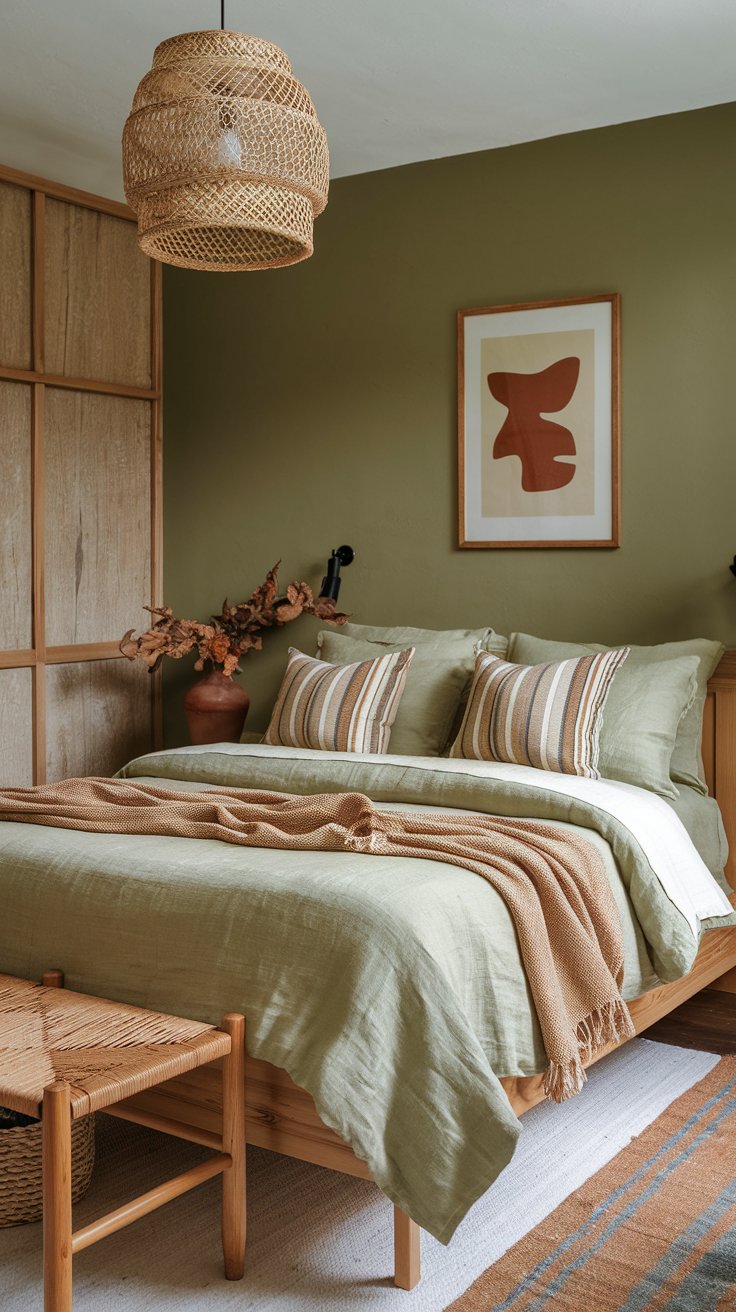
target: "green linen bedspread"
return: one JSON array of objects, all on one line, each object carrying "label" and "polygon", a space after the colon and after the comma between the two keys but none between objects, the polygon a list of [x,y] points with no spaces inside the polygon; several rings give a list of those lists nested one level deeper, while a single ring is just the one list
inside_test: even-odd
[{"label": "green linen bedspread", "polygon": [[[367,1163],[379,1186],[422,1226],[446,1243],[468,1209],[510,1160],[521,1128],[497,1077],[540,1073],[546,1060],[509,913],[495,890],[468,870],[426,860],[234,847],[215,841],[86,833],[7,823],[0,825],[0,970],[34,979],[52,965],[65,970],[69,987],[216,1023],[227,1009],[246,1013],[249,1053],[286,1069],[313,1097],[321,1116]],[[153,754],[130,764],[121,774],[185,789],[208,783],[304,793],[358,789],[382,804],[421,809],[438,806],[497,814],[528,814],[582,826],[602,853],[621,916],[626,956],[624,995],[629,999],[688,970],[698,946],[685,918],[663,891],[643,852],[622,824],[582,801],[445,770],[441,760],[430,770],[373,761],[344,762],[327,753],[304,756],[244,747],[229,752],[184,750]]]}]

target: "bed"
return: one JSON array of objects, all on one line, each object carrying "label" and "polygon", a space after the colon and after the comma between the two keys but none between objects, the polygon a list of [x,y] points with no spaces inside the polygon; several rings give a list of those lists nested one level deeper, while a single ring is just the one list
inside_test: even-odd
[{"label": "bed", "polygon": [[[209,1020],[240,1006],[250,1017],[246,1128],[248,1142],[357,1176],[374,1178],[395,1203],[395,1283],[409,1289],[418,1281],[420,1223],[447,1240],[466,1209],[509,1159],[518,1135],[518,1116],[543,1098],[543,1051],[508,915],[497,895],[467,870],[405,861],[400,873],[382,857],[263,852],[256,867],[243,862],[244,852],[213,843],[196,847],[188,839],[170,839],[151,856],[151,840],[4,825],[0,875],[4,914],[0,923],[0,966],[9,973],[35,978],[52,965],[64,968],[70,987]],[[696,870],[686,832],[665,802],[654,798],[637,821],[638,789],[586,780],[538,779],[539,771],[459,761],[356,758],[245,745],[155,753],[125,767],[127,778],[162,781],[181,790],[221,784],[299,792],[360,790],[382,806],[542,815],[557,824],[583,826],[608,862],[626,941],[625,995],[638,1033],[692,994],[736,969],[736,927],[714,928],[725,913],[704,880],[700,905],[678,905],[677,881]],[[116,1114],[212,1146],[219,1124],[218,1077],[205,1068],[119,1106]],[[736,841],[736,653],[727,653],[711,682],[704,719],[703,752],[707,775],[733,846]],[[657,813],[668,873],[645,885],[652,816]],[[312,997],[312,1010],[294,1003]],[[698,948],[700,921],[707,929]]]}]

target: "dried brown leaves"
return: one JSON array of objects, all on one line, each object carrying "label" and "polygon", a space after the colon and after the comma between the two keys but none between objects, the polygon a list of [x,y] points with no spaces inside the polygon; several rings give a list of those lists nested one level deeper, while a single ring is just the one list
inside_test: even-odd
[{"label": "dried brown leaves", "polygon": [[291,582],[282,597],[278,595],[279,561],[268,573],[265,580],[253,593],[248,601],[231,607],[225,599],[221,614],[212,617],[209,624],[176,619],[170,607],[147,608],[156,621],[149,630],[136,637],[133,630],[127,631],[120,643],[120,651],[131,660],[142,659],[153,672],[165,655],[178,660],[197,647],[198,654],[194,669],[201,670],[209,660],[228,676],[239,670],[239,657],[248,651],[262,649],[262,630],[282,626],[305,613],[340,626],[348,620],[347,614],[336,612],[334,600],[315,596],[306,582]]}]

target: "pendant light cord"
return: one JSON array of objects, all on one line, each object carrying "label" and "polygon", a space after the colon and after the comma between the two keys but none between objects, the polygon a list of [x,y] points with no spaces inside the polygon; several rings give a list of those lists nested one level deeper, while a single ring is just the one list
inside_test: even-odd
[{"label": "pendant light cord", "polygon": [[225,0],[221,0],[221,30],[224,31],[225,21]]}]

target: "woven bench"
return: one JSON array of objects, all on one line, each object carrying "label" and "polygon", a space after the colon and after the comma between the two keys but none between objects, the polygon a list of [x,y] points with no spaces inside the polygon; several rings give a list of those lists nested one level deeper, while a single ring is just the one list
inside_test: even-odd
[{"label": "woven bench", "polygon": [[[48,971],[42,985],[0,974],[0,1105],[42,1119],[43,1162],[44,1312],[70,1312],[72,1305],[72,1256],[217,1174],[222,1173],[222,1240],[226,1278],[241,1279],[245,1267],[244,1018],[234,1014],[223,1017],[222,1029],[64,990],[61,971]],[[73,1233],[72,1229],[71,1188],[71,1124],[79,1118],[100,1110],[126,1118],[125,1108],[115,1105],[166,1080],[222,1058],[222,1134],[206,1136],[207,1146],[216,1149],[214,1156]],[[176,1135],[179,1127],[163,1118],[138,1114],[130,1119]],[[180,1135],[202,1143],[202,1136]]]}]

